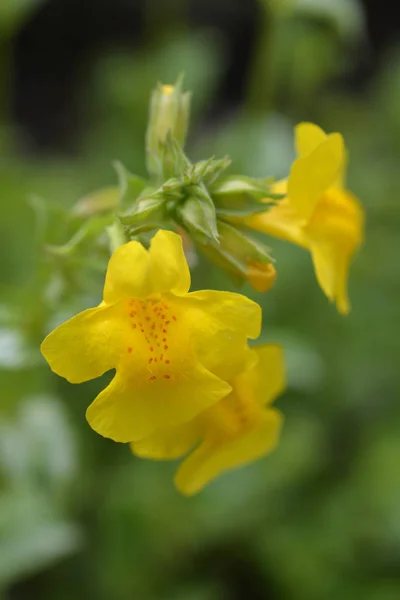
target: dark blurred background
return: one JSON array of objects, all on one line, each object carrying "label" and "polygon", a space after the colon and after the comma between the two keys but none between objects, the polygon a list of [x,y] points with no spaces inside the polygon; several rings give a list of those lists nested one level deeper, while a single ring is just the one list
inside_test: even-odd
[{"label": "dark blurred background", "polygon": [[[240,600],[244,598],[280,600],[398,600],[400,596],[400,301],[399,259],[400,253],[400,13],[386,2],[345,0],[0,0],[0,598],[8,600],[59,600],[93,598],[97,600]],[[277,403],[287,418],[279,448],[269,458],[221,478],[196,497],[187,500],[174,491],[171,479],[176,465],[134,460],[126,447],[98,437],[84,422],[86,405],[104,385],[104,380],[73,386],[51,374],[37,348],[52,325],[100,300],[102,266],[70,255],[48,261],[42,242],[65,244],[74,226],[67,223],[70,207],[94,189],[116,183],[111,161],[118,159],[134,172],[144,174],[143,144],[149,95],[156,81],[171,83],[184,71],[186,88],[193,90],[193,115],[187,149],[193,159],[230,154],[234,171],[254,176],[285,176],[293,156],[293,124],[312,119],[328,131],[342,131],[350,152],[348,185],[364,204],[367,217],[366,242],[353,264],[350,281],[351,315],[341,318],[318,289],[308,253],[271,239],[270,244],[277,260],[278,276],[275,288],[265,296],[243,289],[264,306],[264,339],[284,343],[288,365],[288,391]],[[229,281],[200,261],[193,269],[193,287],[233,288]]]}]

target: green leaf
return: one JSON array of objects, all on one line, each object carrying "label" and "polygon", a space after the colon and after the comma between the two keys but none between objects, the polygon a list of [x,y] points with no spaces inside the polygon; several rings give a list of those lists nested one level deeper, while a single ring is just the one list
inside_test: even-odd
[{"label": "green leaf", "polygon": [[137,175],[131,173],[125,168],[123,164],[119,162],[114,162],[114,168],[116,169],[119,181],[121,195],[120,198],[120,208],[123,210],[129,209],[135,202],[139,196],[149,191],[149,183],[143,178]]},{"label": "green leaf", "polygon": [[115,211],[118,207],[121,197],[121,189],[117,186],[109,186],[111,187],[102,188],[87,195],[79,200],[72,209],[72,216],[77,217],[84,217],[82,218],[90,217],[96,214]]},{"label": "green leaf", "polygon": [[62,256],[72,255],[83,243],[94,239],[98,237],[104,232],[106,227],[112,223],[115,218],[113,214],[99,216],[93,217],[85,222],[76,232],[67,243],[59,246],[53,245],[46,245],[45,247],[46,251],[53,255]]}]

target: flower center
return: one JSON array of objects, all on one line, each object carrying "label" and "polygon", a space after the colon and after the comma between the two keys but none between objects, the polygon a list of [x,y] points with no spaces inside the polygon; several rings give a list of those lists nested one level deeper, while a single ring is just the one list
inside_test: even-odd
[{"label": "flower center", "polygon": [[132,333],[132,345],[127,347],[128,354],[133,353],[136,347],[140,352],[141,356],[145,355],[147,361],[148,381],[153,382],[161,378],[165,380],[171,379],[171,375],[169,367],[171,363],[170,341],[171,333],[171,329],[177,321],[177,317],[173,313],[171,306],[163,299],[150,299],[146,300],[130,299],[127,306],[127,311]]}]

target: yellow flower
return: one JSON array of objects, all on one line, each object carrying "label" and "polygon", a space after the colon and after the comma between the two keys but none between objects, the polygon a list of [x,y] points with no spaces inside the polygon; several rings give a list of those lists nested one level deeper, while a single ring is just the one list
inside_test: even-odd
[{"label": "yellow flower", "polygon": [[231,393],[214,405],[204,411],[189,423],[157,432],[148,438],[131,444],[132,451],[138,456],[156,459],[172,459],[184,456],[195,444],[199,444],[184,461],[178,470],[175,479],[176,486],[184,495],[192,495],[201,490],[205,485],[225,471],[242,465],[257,459],[273,450],[278,440],[283,416],[269,405],[283,391],[285,384],[284,363],[282,349],[275,345],[265,345],[252,351],[248,359],[246,369],[235,376],[230,380],[232,387]]},{"label": "yellow flower", "polygon": [[318,282],[329,299],[336,302],[338,310],[343,314],[348,313],[350,308],[347,292],[347,281],[350,262],[353,255],[362,242],[364,214],[357,199],[344,188],[343,180],[346,163],[346,154],[342,136],[337,133],[327,135],[316,125],[309,123],[301,123],[296,128],[296,144],[299,157],[294,161],[288,179],[275,185],[274,192],[286,194],[285,198],[276,206],[267,212],[247,218],[245,223],[251,228],[284,239],[308,249],[311,253]]},{"label": "yellow flower", "polygon": [[[160,427],[174,426],[190,420],[228,394],[232,388],[226,381],[248,355],[247,339],[259,336],[261,317],[260,306],[241,295],[227,292],[207,291],[188,293],[190,285],[190,273],[184,255],[180,235],[166,231],[160,231],[154,236],[149,252],[138,242],[132,241],[117,248],[110,260],[106,276],[102,303],[75,316],[48,335],[42,344],[41,349],[52,370],[72,383],[78,383],[98,377],[110,369],[116,369],[116,374],[109,386],[101,392],[87,410],[87,420],[93,429],[104,436],[120,442],[131,442],[150,435]],[[213,366],[221,363],[221,356],[224,364],[216,376]]]}]

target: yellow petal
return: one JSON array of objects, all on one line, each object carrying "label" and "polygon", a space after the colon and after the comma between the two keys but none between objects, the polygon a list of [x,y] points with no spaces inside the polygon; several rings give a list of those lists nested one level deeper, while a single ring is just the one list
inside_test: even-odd
[{"label": "yellow petal", "polygon": [[250,392],[257,402],[263,405],[269,404],[275,400],[277,396],[281,394],[285,388],[286,384],[284,356],[282,347],[276,344],[268,344],[252,348],[256,354],[259,361],[251,368],[241,373],[235,378],[234,385],[236,393],[244,399]]},{"label": "yellow petal", "polygon": [[169,231],[160,230],[153,238],[151,242],[150,253],[150,261],[152,284],[154,292],[166,292],[171,291],[178,295],[183,295],[187,293],[190,287],[190,273],[183,249],[182,239],[180,235],[174,233]]},{"label": "yellow petal", "polygon": [[150,436],[135,442],[131,443],[131,449],[134,454],[140,457],[158,460],[170,460],[179,458],[183,456],[195,445],[199,438],[200,434],[200,429],[198,419],[194,419],[181,425],[157,431]]},{"label": "yellow petal", "polygon": [[[181,297],[166,295],[162,299],[138,300],[126,300],[118,305],[126,322],[127,332],[120,340],[122,351],[121,359],[118,364],[116,377],[107,389],[101,393],[88,410],[87,417],[92,427],[103,436],[122,442],[136,441],[152,434],[159,429],[171,427],[187,421],[229,393],[231,387],[204,367],[202,356],[197,353],[197,329],[188,317],[192,303]],[[218,344],[220,335],[213,329],[208,332],[208,344]],[[219,360],[225,360],[223,354]]]},{"label": "yellow petal", "polygon": [[311,242],[310,247],[316,275],[319,285],[331,302],[335,301],[338,309],[341,314],[347,314],[350,310],[350,305],[347,292],[347,284],[350,261],[350,256],[347,252],[343,252],[340,247],[328,242],[319,241],[317,242]]},{"label": "yellow petal", "polygon": [[110,258],[106,275],[103,297],[106,304],[113,304],[124,298],[143,298],[150,294],[152,290],[150,274],[150,259],[149,254],[139,242],[131,241],[117,248]]},{"label": "yellow petal", "polygon": [[364,219],[364,212],[357,198],[348,191],[337,188],[331,188],[322,197],[310,221],[305,229],[305,233],[312,238],[331,242],[344,249],[349,249],[350,252],[359,247],[363,239]]},{"label": "yellow petal", "polygon": [[288,199],[290,204],[300,217],[307,221],[312,215],[318,202],[325,191],[334,184],[339,177],[344,159],[344,145],[342,136],[336,133],[330,135],[309,154],[294,161],[290,173],[288,181]]},{"label": "yellow petal", "polygon": [[247,276],[247,280],[256,291],[265,293],[270,290],[273,286],[275,282],[276,278],[276,272],[275,268],[272,263],[249,262],[247,266],[248,267]]},{"label": "yellow petal", "polygon": [[41,351],[53,371],[59,375],[66,378],[70,383],[80,383],[98,377],[110,369],[115,367],[119,359],[122,349],[120,341],[122,330],[125,324],[121,321],[118,307],[108,307],[100,306],[82,312],[58,327],[45,338],[41,345]]},{"label": "yellow petal", "polygon": [[211,371],[223,379],[228,380],[242,370],[249,351],[247,344],[248,338],[255,339],[260,335],[261,325],[261,309],[259,305],[242,295],[228,292],[212,291],[208,290],[191,293],[184,299],[185,322],[192,333],[192,337],[198,356],[201,356],[202,363]]},{"label": "yellow petal", "polygon": [[318,125],[308,122],[302,122],[295,126],[295,143],[297,154],[300,156],[306,156],[312,152],[319,145],[327,139],[327,135]]},{"label": "yellow petal", "polygon": [[99,434],[119,442],[133,442],[152,435],[156,430],[172,427],[188,421],[229,393],[231,389],[229,385],[205,369],[199,363],[187,362],[183,356],[179,364],[169,368],[162,367],[153,371],[158,375],[133,370],[130,379],[127,373],[118,372],[110,384],[87,409],[86,416],[91,427]]},{"label": "yellow petal", "polygon": [[249,217],[245,220],[245,224],[250,228],[257,231],[285,240],[303,247],[307,247],[307,241],[303,231],[303,222],[298,215],[293,209],[286,198],[276,203],[278,204],[266,212]]},{"label": "yellow petal", "polygon": [[265,410],[261,422],[232,441],[218,445],[210,441],[205,441],[186,458],[178,470],[174,479],[175,484],[179,491],[187,496],[197,493],[208,483],[227,470],[235,468],[257,459],[273,450],[278,440],[282,421],[282,415],[274,409]]},{"label": "yellow petal", "polygon": [[353,195],[346,191],[338,189],[332,189],[325,194],[307,228],[306,232],[309,238],[309,246],[312,256],[318,282],[325,293],[331,301],[336,301],[338,311],[346,315],[350,309],[349,301],[347,295],[347,282],[350,263],[353,255],[362,242],[364,223],[364,214],[358,201]]},{"label": "yellow petal", "polygon": [[144,298],[149,295],[171,291],[180,295],[186,293],[190,286],[190,274],[183,250],[181,237],[173,232],[160,230],[153,236],[149,252],[138,242],[132,241],[117,248],[109,261],[104,290],[104,301],[108,304],[114,303],[124,298]]}]

